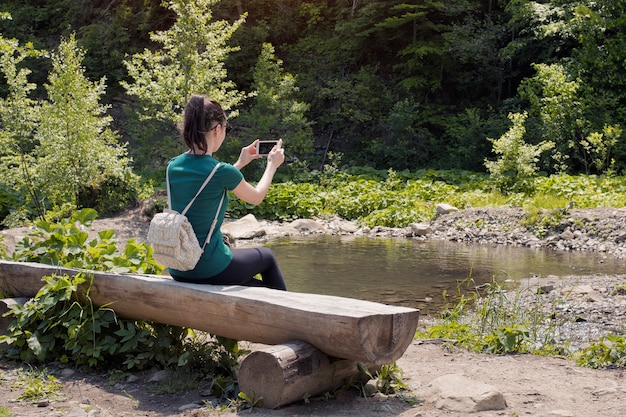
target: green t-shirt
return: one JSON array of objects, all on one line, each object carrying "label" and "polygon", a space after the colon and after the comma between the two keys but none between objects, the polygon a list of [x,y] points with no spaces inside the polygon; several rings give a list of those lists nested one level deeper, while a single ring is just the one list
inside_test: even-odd
[{"label": "green t-shirt", "polygon": [[[186,153],[173,158],[168,165],[172,209],[181,212],[196,194],[204,181],[219,161],[209,155],[199,156]],[[222,163],[208,184],[189,209],[186,215],[194,230],[201,246],[205,241],[224,191],[236,188],[243,179],[241,172],[232,165]],[[194,269],[189,271],[179,271],[169,267],[170,274],[189,279],[209,278],[222,272],[229,264],[232,259],[232,254],[229,248],[224,244],[220,229],[223,221],[228,203],[228,193],[226,193],[216,226],[210,241],[206,245],[203,255]]]}]

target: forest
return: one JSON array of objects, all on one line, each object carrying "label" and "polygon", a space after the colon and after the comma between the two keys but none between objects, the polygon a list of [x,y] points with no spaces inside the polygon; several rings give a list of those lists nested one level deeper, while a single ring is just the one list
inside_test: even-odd
[{"label": "forest", "polygon": [[[233,131],[220,156],[226,161],[254,139],[283,138],[289,157],[288,179],[332,165],[339,167],[368,167],[379,170],[463,170],[499,176],[503,190],[519,188],[521,177],[552,174],[623,175],[626,167],[626,145],[623,127],[626,109],[626,0],[452,0],[444,2],[433,0],[321,0],[303,1],[231,0],[101,0],[92,2],[69,0],[4,0],[0,9],[0,39],[3,43],[0,85],[0,124],[6,145],[1,168],[22,166],[22,177],[30,177],[30,204],[36,203],[34,174],[23,167],[28,157],[54,161],[53,151],[30,152],[45,146],[59,149],[76,141],[47,125],[61,125],[50,119],[61,101],[78,95],[77,85],[84,85],[81,110],[92,121],[81,120],[80,111],[73,122],[92,127],[106,144],[104,154],[133,169],[109,181],[109,191],[133,186],[135,172],[142,177],[159,177],[168,159],[182,150],[175,126],[186,96],[199,91],[219,99],[229,111]],[[72,192],[79,201],[93,199],[103,186],[84,186],[82,171]],[[15,126],[16,109],[45,106],[28,126]],[[15,201],[15,184],[5,179],[0,194]],[[94,167],[104,173],[109,162],[101,161]],[[67,112],[56,115],[67,122]]]}]

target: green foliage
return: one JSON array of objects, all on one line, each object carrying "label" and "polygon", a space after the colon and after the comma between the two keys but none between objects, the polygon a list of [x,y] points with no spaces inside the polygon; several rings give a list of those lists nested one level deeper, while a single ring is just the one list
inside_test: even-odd
[{"label": "green foliage", "polygon": [[[48,373],[47,369],[40,370],[30,369],[20,373],[18,378],[11,384],[11,388],[22,390],[22,393],[16,398],[19,400],[25,400],[34,403],[45,398],[54,398],[60,395],[63,385],[58,379]],[[5,415],[10,416],[10,414]]]},{"label": "green foliage", "polygon": [[[296,98],[297,89],[295,76],[284,72],[282,60],[276,58],[274,47],[266,42],[263,46],[254,70],[252,86],[255,92],[252,104],[248,109],[241,111],[237,121],[237,128],[234,134],[238,140],[235,145],[252,143],[256,139],[266,140],[282,138],[289,159],[297,159],[310,154],[313,150],[312,133],[311,124],[307,119],[305,114],[310,107]],[[236,157],[241,149],[234,149]]]},{"label": "green foliage", "polygon": [[569,150],[575,148],[576,138],[584,127],[581,104],[578,100],[578,91],[580,87],[580,81],[571,79],[563,66],[556,64],[549,65],[539,64],[534,66],[538,74],[533,78],[525,80],[520,87],[520,96],[530,101],[530,114],[537,114],[542,123],[542,138],[548,142],[554,144],[556,152],[555,157],[559,171],[564,172],[568,165],[567,159],[577,156]]},{"label": "green foliage", "polygon": [[10,345],[6,353],[7,357],[30,363],[43,363],[54,360],[94,369],[104,367],[125,367],[129,369],[142,369],[157,364],[164,367],[175,366],[190,353],[184,351],[184,340],[188,335],[188,331],[182,328],[117,319],[114,311],[104,306],[96,309],[90,299],[91,278],[88,273],[81,272],[72,277],[57,275],[44,277],[45,284],[35,297],[23,305],[17,304],[11,307],[11,313],[14,318],[8,329],[9,335],[0,337],[0,339]]},{"label": "green foliage", "polygon": [[[98,200],[102,214],[106,214],[125,206],[136,197],[132,193],[138,186],[138,180],[128,168],[129,161],[126,155],[126,149],[117,142],[118,135],[109,128],[112,118],[106,114],[107,107],[99,103],[105,91],[105,79],[94,84],[86,78],[81,64],[85,53],[79,49],[73,35],[61,42],[58,50],[52,57],[52,70],[46,87],[49,99],[42,107],[42,115],[37,137],[40,145],[36,148],[38,183],[49,205],[56,208],[68,203],[75,208],[84,204],[93,208]],[[97,194],[98,198],[92,198],[91,194]]]},{"label": "green foliage", "polygon": [[504,193],[529,191],[532,184],[531,180],[537,173],[537,165],[540,155],[554,146],[553,142],[545,141],[537,145],[531,145],[524,142],[525,129],[524,124],[528,115],[516,113],[508,115],[513,125],[508,131],[498,139],[489,139],[493,144],[493,151],[499,158],[494,161],[485,160],[485,166],[489,170],[492,179],[497,188]]},{"label": "green foliage", "polygon": [[[17,304],[11,307],[12,322],[9,326],[7,335],[0,337],[0,341],[10,345],[3,355],[31,363],[41,363],[54,360],[87,368],[142,369],[154,366],[194,370],[186,375],[187,383],[208,377],[214,378],[214,394],[225,397],[232,394],[235,384],[234,376],[239,358],[244,353],[234,340],[197,334],[189,329],[141,321],[120,319],[109,306],[94,307],[90,297],[93,276],[87,272],[81,272],[73,276],[55,274],[44,278],[45,284],[36,296],[23,305]],[[29,234],[16,247],[13,260],[39,262],[87,270],[99,270],[132,273],[158,274],[165,269],[153,260],[151,246],[130,239],[122,253],[118,250],[113,230],[99,232],[98,238],[90,241],[86,230],[96,217],[94,209],[84,209],[57,224],[40,221],[35,224]]]},{"label": "green foliage", "polygon": [[5,224],[14,225],[36,216],[41,219],[64,215],[80,206],[94,207],[104,214],[118,211],[137,199],[140,186],[139,179],[130,169],[125,147],[118,144],[118,135],[109,128],[113,118],[106,114],[109,107],[99,103],[105,91],[104,78],[97,83],[90,82],[84,75],[84,69],[81,65],[84,56],[73,35],[61,42],[57,51],[52,54],[52,67],[46,87],[49,100],[38,102],[28,97],[37,86],[27,81],[30,70],[23,67],[25,58],[41,57],[43,52],[34,50],[31,44],[21,48],[16,41],[6,41],[0,37],[3,46],[0,67],[8,85],[8,95],[0,101],[0,121],[5,128],[0,135],[0,143],[4,145],[0,155],[0,172],[5,173],[0,183],[0,195],[4,195],[0,209]]},{"label": "green foliage", "polygon": [[525,326],[516,323],[511,326],[505,326],[494,329],[493,332],[485,336],[484,341],[486,349],[489,353],[500,354],[523,352],[527,351],[526,342],[529,337],[529,333]]},{"label": "green foliage", "polygon": [[[457,303],[443,311],[437,323],[424,331],[417,333],[417,337],[441,338],[454,342],[457,346],[473,351],[499,354],[516,353],[529,353],[551,355],[569,355],[568,342],[559,337],[560,324],[556,318],[555,311],[560,300],[551,305],[545,305],[540,299],[532,305],[523,304],[520,291],[510,295],[494,278],[484,289],[476,291],[471,298],[461,295]],[[471,285],[471,279],[466,283]]]},{"label": "green foliage", "polygon": [[413,173],[375,170],[370,168],[357,168],[341,171],[328,167],[322,173],[316,171],[301,177],[304,182],[286,182],[273,184],[262,204],[256,206],[248,205],[235,198],[230,201],[229,208],[231,217],[238,218],[252,212],[258,218],[289,221],[298,218],[328,218],[337,216],[369,226],[405,227],[414,222],[427,221],[435,217],[435,208],[437,203],[448,203],[460,209],[472,207],[502,207],[515,206],[524,208],[530,214],[525,224],[538,226],[537,232],[552,224],[536,219],[540,209],[563,210],[567,208],[618,207],[626,205],[626,177],[611,177],[556,175],[547,177],[539,176],[528,178],[526,193],[519,192],[503,194],[498,190],[492,190],[493,182],[487,175],[455,170],[442,171],[422,170]]},{"label": "green foliage", "polygon": [[[173,327],[130,321],[119,320],[113,311],[105,307],[95,309],[89,298],[90,278],[86,273],[80,273],[73,277],[55,275],[44,279],[46,283],[38,295],[23,306],[17,305],[11,310],[15,319],[9,328],[10,334],[5,340],[12,345],[7,355],[29,362],[34,361],[42,362],[55,358],[65,362],[74,361],[77,365],[97,367],[106,363],[123,364],[130,369],[137,369],[152,363],[167,365],[181,360],[185,355],[171,353],[181,349],[182,341],[187,334],[185,330]],[[84,269],[157,274],[164,269],[152,259],[152,248],[146,244],[137,244],[131,238],[123,253],[119,253],[113,231],[100,232],[97,239],[90,240],[86,229],[97,216],[93,209],[84,209],[58,224],[40,221],[35,224],[30,233],[16,247],[13,260],[25,262],[30,261]]]},{"label": "green foliage", "polygon": [[31,154],[37,142],[33,139],[35,129],[38,123],[40,112],[40,105],[34,100],[29,98],[30,93],[37,87],[27,79],[31,73],[30,69],[24,67],[24,63],[30,58],[41,56],[44,52],[35,49],[30,42],[20,47],[19,41],[6,39],[0,35],[0,74],[4,76],[6,95],[0,95],[0,161],[0,219],[4,219],[11,211],[16,211],[18,207],[29,208],[35,210],[37,215],[43,216],[44,212],[38,187],[34,183],[35,163]]},{"label": "green foliage", "polygon": [[563,209],[557,209],[555,210],[536,210],[530,211],[524,219],[519,223],[522,225],[527,227],[531,230],[539,237],[543,237],[551,230],[558,228],[561,224],[563,220],[567,215],[567,211]]},{"label": "green foliage", "polygon": [[376,374],[375,378],[377,387],[380,392],[384,394],[391,394],[400,392],[408,389],[402,378],[402,370],[395,362],[391,364],[382,365]]},{"label": "green foliage", "polygon": [[183,109],[190,96],[194,93],[202,93],[220,102],[225,109],[230,109],[242,101],[245,95],[234,89],[234,83],[228,79],[224,61],[228,54],[238,49],[228,45],[228,41],[244,20],[244,15],[231,24],[225,20],[212,21],[213,15],[212,8],[219,0],[169,0],[163,5],[176,14],[176,20],[169,29],[152,32],[150,39],[156,44],[162,45],[160,50],[145,50],[124,61],[132,82],[122,81],[122,85],[130,95],[138,97],[145,106],[142,113],[144,118],[167,121],[174,125],[178,123]]},{"label": "green foliage", "polygon": [[2,234],[0,234],[0,259],[6,259],[7,257],[6,246],[4,242],[4,240],[5,236]]},{"label": "green foliage", "polygon": [[626,337],[623,335],[614,335],[610,334],[602,337],[598,340],[590,343],[590,346],[576,353],[575,358],[578,365],[591,368],[622,367],[626,367]]},{"label": "green foliage", "polygon": [[621,136],[622,130],[617,124],[612,126],[604,126],[602,133],[598,132],[592,132],[586,138],[579,141],[580,153],[580,158],[585,168],[585,172],[589,173],[592,167],[596,172],[610,174],[614,172],[615,161],[611,156],[612,151]]},{"label": "green foliage", "polygon": [[[219,96],[228,82],[226,90],[259,91],[253,72],[264,44],[274,45],[276,60],[290,77],[273,92],[293,87],[294,95],[280,104],[297,103],[291,123],[300,126],[313,119],[311,138],[315,138],[315,154],[306,162],[324,164],[327,152],[344,153],[347,161],[383,169],[456,168],[480,170],[490,150],[486,138],[505,134],[506,114],[529,112],[527,142],[535,145],[547,139],[556,143],[556,167],[543,160],[547,172],[620,172],[625,168],[626,144],[623,131],[600,169],[595,162],[603,158],[591,151],[597,142],[606,125],[622,128],[626,87],[625,42],[622,30],[625,7],[622,1],[602,0],[591,2],[576,0],[482,2],[478,0],[416,1],[285,2],[278,4],[269,0],[175,1],[163,2],[159,0],[79,3],[69,0],[40,0],[33,2],[6,0],[1,3],[14,17],[0,21],[0,32],[51,51],[61,36],[68,37],[73,30],[79,43],[85,50],[86,73],[94,80],[107,76],[113,89],[106,98],[112,105],[143,109],[143,116],[168,120],[168,124],[140,134],[117,108],[112,109],[123,138],[143,147],[151,141],[158,142],[137,164],[146,165],[163,164],[176,149],[171,131],[189,92],[204,92],[227,104],[231,110],[244,112],[254,107],[250,94]],[[48,62],[36,62],[32,74],[39,86],[44,82]],[[116,86],[121,79],[134,89],[129,95],[142,101],[129,103]],[[239,141],[255,135],[241,128]],[[302,107],[307,107],[306,118],[298,119]],[[144,156],[140,149],[132,149],[132,156]],[[290,147],[296,156],[296,141]],[[274,77],[270,65],[267,78]],[[296,133],[284,138],[294,140]],[[585,152],[585,143],[593,147]]]},{"label": "green foliage", "polygon": [[131,237],[121,254],[118,248],[115,233],[111,230],[102,231],[98,233],[98,238],[90,240],[86,228],[90,226],[97,215],[93,209],[83,209],[73,214],[70,218],[61,220],[58,224],[41,220],[36,222],[27,236],[22,239],[16,246],[13,256],[13,261],[26,262],[38,262],[53,265],[94,270],[121,272],[130,272],[152,274],[159,274],[165,269],[153,259],[151,246],[145,243],[138,243]]}]

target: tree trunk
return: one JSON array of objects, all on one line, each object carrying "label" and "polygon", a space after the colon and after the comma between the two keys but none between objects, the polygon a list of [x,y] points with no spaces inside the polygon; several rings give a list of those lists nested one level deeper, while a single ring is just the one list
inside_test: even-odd
[{"label": "tree trunk", "polygon": [[240,391],[244,392],[255,406],[266,408],[275,408],[301,400],[308,396],[313,397],[338,388],[350,382],[366,382],[370,377],[366,373],[359,370],[358,362],[350,360],[332,358],[305,342],[295,341],[284,344],[273,346],[266,349],[253,352],[243,360],[238,373],[238,380]]}]

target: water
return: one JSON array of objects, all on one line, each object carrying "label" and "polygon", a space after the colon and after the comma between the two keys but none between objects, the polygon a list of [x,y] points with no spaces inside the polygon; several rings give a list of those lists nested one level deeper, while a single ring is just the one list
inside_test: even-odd
[{"label": "water", "polygon": [[347,237],[326,236],[322,237],[287,238],[266,243],[275,253],[287,282],[288,289],[292,291],[341,296],[419,308],[425,314],[438,312],[444,303],[444,290],[453,300],[459,290],[466,291],[470,277],[473,286],[489,282],[494,278],[499,282],[520,280],[534,276],[615,274],[624,272],[623,260],[614,259],[610,256],[584,252],[555,251],[500,245],[467,244],[442,241],[422,241],[411,239],[374,239],[363,237]]}]

